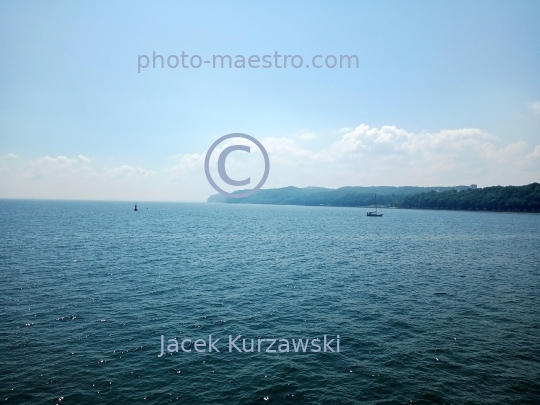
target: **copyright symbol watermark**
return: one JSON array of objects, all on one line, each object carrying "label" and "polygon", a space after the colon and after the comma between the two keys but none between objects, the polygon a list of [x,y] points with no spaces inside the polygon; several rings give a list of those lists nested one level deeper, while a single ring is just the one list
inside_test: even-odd
[{"label": "copyright symbol watermark", "polygon": [[[252,195],[262,187],[268,178],[270,166],[269,157],[267,152],[263,145],[255,138],[249,135],[240,133],[233,133],[222,136],[211,145],[206,154],[204,167],[207,179],[214,189],[223,195],[232,198],[243,198]],[[241,193],[231,193],[224,190],[216,184],[210,173],[210,159],[213,152],[220,143],[231,138],[242,138],[253,142],[260,150],[264,158],[265,167],[263,176],[257,185],[251,190]],[[233,180],[227,173],[224,165],[229,154],[234,151],[241,151],[250,153],[250,147],[243,145],[233,145],[225,148],[220,154],[218,158],[218,174],[222,181],[232,186],[246,186],[252,181],[249,177],[243,180]]]}]

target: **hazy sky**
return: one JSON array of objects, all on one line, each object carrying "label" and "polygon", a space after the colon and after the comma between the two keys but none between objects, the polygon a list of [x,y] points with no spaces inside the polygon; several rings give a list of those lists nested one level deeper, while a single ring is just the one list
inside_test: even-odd
[{"label": "hazy sky", "polygon": [[[248,133],[261,141],[270,154],[271,170],[265,188],[286,186],[403,185],[520,185],[540,180],[540,1],[469,1],[363,2],[357,1],[209,2],[1,1],[0,6],[0,197],[202,201],[215,192],[204,178],[203,161],[207,149],[218,136],[233,132]],[[214,68],[209,64],[194,68],[151,67],[138,71],[138,55],[152,55],[153,51],[164,56],[185,54],[211,61],[214,54],[244,55],[301,55],[306,66],[314,55],[359,55],[359,68]],[[232,155],[228,164],[232,173],[240,173],[251,165]]]}]

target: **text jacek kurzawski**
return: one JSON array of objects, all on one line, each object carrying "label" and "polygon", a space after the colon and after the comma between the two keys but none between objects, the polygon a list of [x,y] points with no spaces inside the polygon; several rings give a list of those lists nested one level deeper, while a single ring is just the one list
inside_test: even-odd
[{"label": "text jacek kurzawski", "polygon": [[325,335],[321,338],[303,338],[295,339],[281,338],[277,339],[273,338],[259,338],[255,339],[247,338],[243,338],[242,335],[233,336],[229,335],[228,340],[220,338],[216,339],[209,335],[207,340],[202,338],[196,339],[178,339],[174,338],[166,339],[164,335],[161,335],[161,349],[158,357],[168,354],[182,352],[189,353],[202,352],[215,353],[225,352],[234,353],[251,353],[255,352],[264,353],[303,353],[307,352],[320,353],[340,353],[340,335],[334,337]]}]

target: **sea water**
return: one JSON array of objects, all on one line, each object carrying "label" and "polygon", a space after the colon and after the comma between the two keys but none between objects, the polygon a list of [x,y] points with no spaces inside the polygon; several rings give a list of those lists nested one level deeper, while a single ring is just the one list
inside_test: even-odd
[{"label": "sea water", "polygon": [[[383,218],[367,217],[363,208],[161,203],[140,203],[135,213],[132,203],[1,200],[0,205],[0,396],[3,403],[54,404],[58,403],[91,404],[178,403],[182,404],[277,403],[456,403],[538,403],[540,399],[540,215],[498,213],[406,210],[384,210]],[[321,340],[340,338],[339,352],[328,350],[267,351],[267,341],[258,352],[257,339]],[[239,337],[256,343],[254,352],[229,351],[229,339]],[[220,352],[194,351],[194,340],[221,339],[216,346]],[[167,351],[167,342],[187,340],[188,351]]]}]

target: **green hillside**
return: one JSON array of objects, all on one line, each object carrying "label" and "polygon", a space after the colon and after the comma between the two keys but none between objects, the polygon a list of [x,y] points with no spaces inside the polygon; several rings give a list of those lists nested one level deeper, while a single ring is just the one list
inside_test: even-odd
[{"label": "green hillside", "polygon": [[489,187],[478,189],[472,189],[467,186],[445,187],[416,187],[412,186],[402,187],[379,186],[375,187],[345,187],[337,189],[329,189],[317,187],[298,188],[294,187],[261,190],[249,197],[238,199],[230,198],[217,194],[210,197],[207,202],[237,204],[264,204],[287,205],[322,206],[365,207],[375,204],[375,193],[379,205],[395,206],[400,208],[436,209],[532,212],[540,212],[540,184],[533,183],[525,186]]},{"label": "green hillside", "polygon": [[535,212],[540,212],[540,183],[533,183],[525,186],[489,187],[479,189],[471,189],[460,191],[452,190],[441,192],[431,192],[405,196],[398,202],[399,207],[406,208],[475,210],[496,211]]}]

